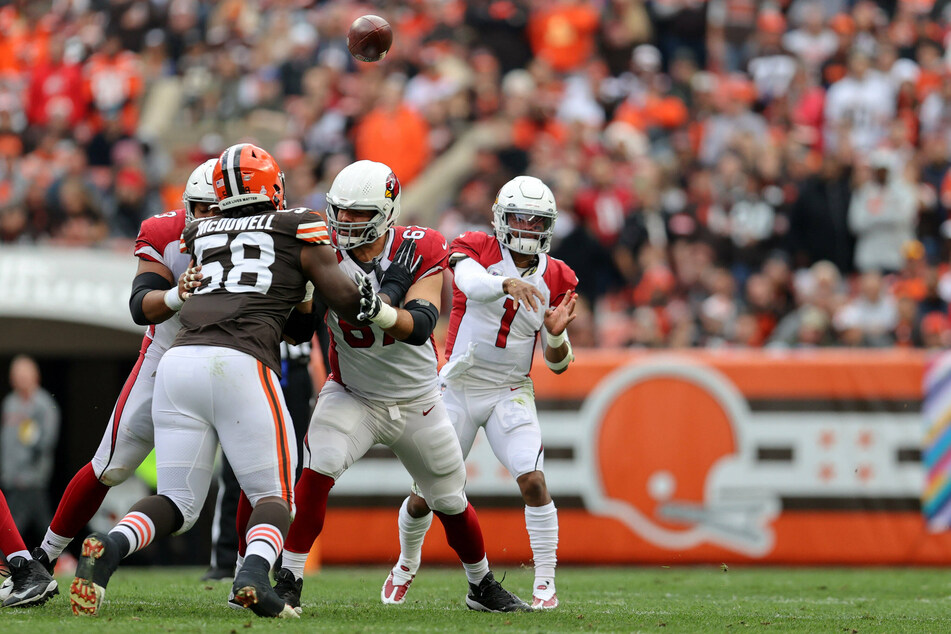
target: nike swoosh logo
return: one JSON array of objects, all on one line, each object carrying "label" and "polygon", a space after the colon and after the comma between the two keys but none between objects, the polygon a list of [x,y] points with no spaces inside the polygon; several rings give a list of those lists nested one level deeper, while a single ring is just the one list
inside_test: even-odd
[{"label": "nike swoosh logo", "polygon": [[434,409],[435,405],[433,407],[432,405],[429,409],[425,410],[422,413],[424,417]]},{"label": "nike swoosh logo", "polygon": [[520,389],[520,386],[516,387],[510,387],[510,391],[516,391]]}]

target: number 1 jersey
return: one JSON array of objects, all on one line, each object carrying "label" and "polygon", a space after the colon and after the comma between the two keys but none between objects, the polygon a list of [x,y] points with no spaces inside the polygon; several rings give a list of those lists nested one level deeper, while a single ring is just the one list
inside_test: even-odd
[{"label": "number 1 jersey", "polygon": [[181,240],[181,251],[190,253],[202,267],[203,283],[186,302],[180,312],[182,327],[172,346],[209,345],[236,349],[251,355],[280,375],[280,345],[285,322],[292,308],[303,300],[307,278],[301,269],[300,252],[305,244],[330,244],[328,232],[323,220],[317,213],[307,209],[291,209],[235,218],[218,216],[194,221],[186,227]]},{"label": "number 1 jersey", "polygon": [[526,382],[531,368],[537,333],[543,328],[545,308],[557,306],[568,292],[577,288],[577,278],[571,268],[562,261],[541,253],[536,266],[523,275],[516,266],[508,249],[503,247],[495,237],[482,232],[473,231],[462,234],[451,243],[450,254],[460,254],[471,258],[494,276],[519,279],[536,287],[547,300],[533,313],[507,294],[492,302],[480,303],[467,298],[453,283],[453,300],[447,336],[447,363],[441,373],[444,378],[472,380],[493,385],[503,385]]}]

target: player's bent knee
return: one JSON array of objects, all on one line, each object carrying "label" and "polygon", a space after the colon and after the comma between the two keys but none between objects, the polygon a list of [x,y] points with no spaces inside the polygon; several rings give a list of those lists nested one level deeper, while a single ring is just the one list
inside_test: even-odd
[{"label": "player's bent knee", "polygon": [[336,481],[346,469],[347,456],[346,452],[337,448],[330,446],[319,446],[316,448],[312,445],[311,463],[308,467],[317,472],[332,478]]},{"label": "player's bent knee", "polygon": [[199,518],[201,507],[196,508],[194,503],[190,504],[168,495],[165,495],[178,510],[181,515],[183,521],[179,529],[173,532],[172,535],[180,535],[185,533],[193,527]]},{"label": "player's bent knee", "polygon": [[132,468],[125,466],[111,466],[99,475],[99,481],[103,484],[109,487],[113,487],[123,483],[131,476],[134,471]]},{"label": "player's bent knee", "polygon": [[547,487],[544,476],[542,471],[535,470],[518,477],[517,480],[523,497],[527,499],[538,499],[547,495]]},{"label": "player's bent knee", "polygon": [[432,510],[449,515],[454,515],[464,512],[468,505],[468,501],[464,493],[460,493],[454,495],[434,496],[430,504]]}]

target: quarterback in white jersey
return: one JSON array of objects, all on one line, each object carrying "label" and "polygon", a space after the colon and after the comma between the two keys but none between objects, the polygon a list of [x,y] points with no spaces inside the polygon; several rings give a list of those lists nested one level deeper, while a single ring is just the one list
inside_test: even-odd
[{"label": "quarterback in white jersey", "polygon": [[200,283],[183,279],[191,257],[179,251],[179,240],[188,220],[214,215],[211,206],[217,201],[211,175],[216,159],[210,159],[195,169],[188,179],[183,197],[185,208],[156,215],[143,221],[133,249],[139,263],[129,304],[135,323],[147,326],[138,359],[124,385],[115,405],[99,447],[92,460],[73,477],[58,506],[42,544],[33,554],[50,569],[63,550],[98,510],[109,488],[126,481],[154,447],[151,408],[155,374],[159,361],[172,342],[181,325],[177,312],[183,304],[182,296]]},{"label": "quarterback in white jersey", "polygon": [[[575,317],[577,276],[565,263],[547,255],[557,213],[553,193],[539,179],[520,175],[502,187],[493,208],[495,236],[479,232],[466,232],[453,241],[448,262],[454,269],[453,303],[447,340],[447,363],[441,371],[443,397],[464,455],[468,455],[479,428],[483,427],[494,453],[517,481],[525,504],[525,515],[535,566],[532,607],[550,610],[558,605],[554,582],[558,528],[557,511],[548,492],[543,472],[544,454],[530,374],[537,337],[541,336],[546,364],[553,372],[562,373],[574,358],[564,329]],[[399,518],[401,553],[382,590],[383,603],[401,604],[419,566],[422,543],[432,518],[427,505],[415,492],[404,503]]]},{"label": "quarterback in white jersey", "polygon": [[465,602],[470,609],[489,611],[528,611],[528,605],[503,589],[490,572],[477,516],[464,491],[466,475],[462,453],[440,394],[437,371],[437,356],[432,333],[438,317],[448,243],[433,229],[396,226],[401,197],[399,180],[386,164],[360,160],[341,170],[329,190],[327,215],[341,267],[360,282],[365,299],[380,295],[390,299],[385,308],[360,324],[348,323],[332,311],[326,316],[331,338],[329,354],[331,374],[319,395],[305,441],[302,473],[295,490],[297,513],[284,545],[283,567],[276,576],[278,594],[291,606],[299,609],[304,565],[314,541],[322,530],[329,492],[336,480],[376,442],[390,447],[416,482],[421,493],[445,526],[448,540],[464,564],[470,590]]}]

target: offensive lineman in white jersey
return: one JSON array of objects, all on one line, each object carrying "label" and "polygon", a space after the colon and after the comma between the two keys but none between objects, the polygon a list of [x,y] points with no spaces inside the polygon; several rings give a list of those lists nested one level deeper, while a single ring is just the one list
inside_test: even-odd
[{"label": "offensive lineman in white jersey", "polygon": [[490,572],[478,519],[464,492],[466,475],[462,454],[438,388],[437,359],[432,332],[437,320],[448,244],[439,233],[429,228],[395,226],[400,209],[400,184],[392,170],[381,162],[357,161],[339,172],[328,193],[328,222],[334,230],[340,268],[363,282],[364,297],[376,290],[390,301],[369,323],[351,324],[329,311],[331,376],[321,390],[305,441],[304,468],[295,490],[298,511],[285,542],[282,570],[275,576],[278,595],[294,608],[299,608],[306,557],[323,526],[329,492],[336,480],[376,442],[389,446],[418,484],[419,490],[444,525],[449,543],[463,562],[470,589],[465,601],[469,609],[498,612],[525,611],[528,605],[502,588]]},{"label": "offensive lineman in white jersey", "polygon": [[[543,470],[544,454],[530,372],[537,334],[541,334],[546,365],[557,374],[563,372],[574,358],[565,328],[575,317],[577,276],[565,263],[547,255],[557,214],[554,197],[550,189],[536,177],[519,176],[502,186],[493,207],[495,236],[479,232],[464,233],[452,242],[448,264],[454,268],[453,304],[447,340],[447,363],[440,372],[444,400],[464,453],[467,457],[479,428],[483,427],[495,455],[516,479],[525,503],[525,515],[535,566],[532,608],[550,609],[558,606],[554,579],[558,533],[557,512],[546,486]],[[399,515],[401,555],[381,590],[382,602],[401,605],[420,564],[421,547],[433,517],[425,500],[414,492],[403,503]]]},{"label": "offensive lineman in white jersey", "polygon": [[212,182],[212,172],[217,159],[209,159],[195,169],[189,177],[183,196],[185,208],[156,215],[143,221],[134,248],[138,266],[130,300],[130,309],[135,323],[147,326],[137,362],[126,381],[115,405],[99,447],[91,461],[74,476],[63,495],[41,546],[34,548],[32,555],[52,573],[56,559],[98,510],[109,488],[125,482],[154,447],[151,408],[155,373],[160,359],[171,344],[181,325],[177,312],[184,304],[183,295],[199,285],[198,281],[186,281],[183,276],[190,262],[190,256],[179,252],[179,239],[188,221],[214,215],[211,207],[217,200]]}]

